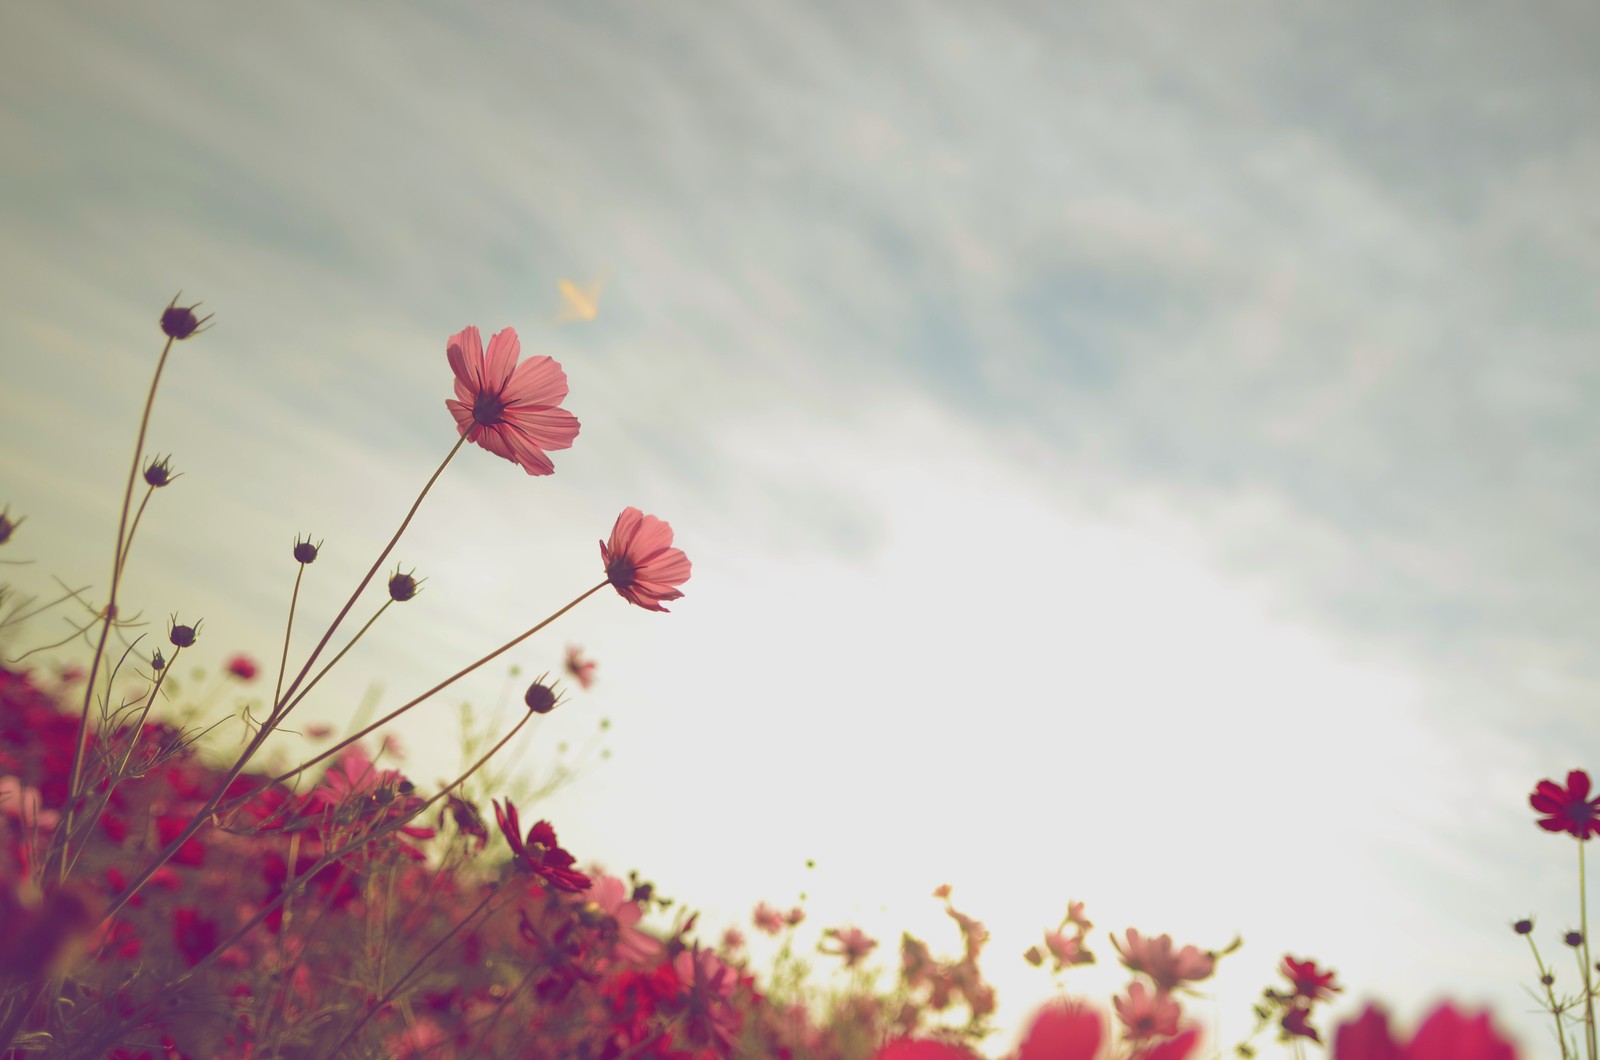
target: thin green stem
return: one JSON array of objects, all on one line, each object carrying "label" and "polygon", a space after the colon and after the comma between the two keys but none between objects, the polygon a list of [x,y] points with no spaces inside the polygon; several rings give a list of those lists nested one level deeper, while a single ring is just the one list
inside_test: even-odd
[{"label": "thin green stem", "polygon": [[329,1055],[338,1055],[340,1049],[356,1035],[387,1003],[393,999],[410,979],[445,945],[463,928],[483,911],[499,892],[497,888],[491,888],[481,902],[439,939],[401,975],[391,987],[367,1009],[363,1016],[335,1044]]},{"label": "thin green stem", "polygon": [[149,485],[145,494],[142,498],[140,504],[128,529],[126,539],[122,545],[122,551],[118,563],[119,569],[125,569],[129,553],[144,511],[155,489],[154,485]]},{"label": "thin green stem", "polygon": [[[284,782],[327,759],[431,697],[465,676],[503,654],[552,623],[610,582],[602,581],[548,617],[487,655],[470,664],[403,705],[294,769],[271,779],[266,786]],[[248,801],[256,792],[240,797],[239,802]]]},{"label": "thin green stem", "polygon": [[[432,487],[456,454],[466,442],[466,437],[463,433],[431,476],[390,540],[322,636],[283,696],[292,696],[353,606],[394,548]],[[282,701],[282,696],[274,701],[274,713],[280,708]]]},{"label": "thin green stem", "polygon": [[395,601],[391,598],[385,600],[373,615],[338,653],[319,670],[291,701],[284,705],[281,711],[269,716],[269,721],[275,724],[287,716],[345,656]]},{"label": "thin green stem", "polygon": [[281,693],[283,680],[287,664],[287,655],[292,634],[293,622],[297,604],[298,592],[305,569],[305,564],[297,562],[297,575],[293,587],[285,634],[273,701],[274,705],[281,701]]},{"label": "thin green stem", "polygon": [[[1540,982],[1544,986],[1549,1004],[1549,1010],[1555,1021],[1558,1039],[1562,1052],[1562,1060],[1571,1060],[1571,1055],[1569,1051],[1562,1016],[1564,1008],[1555,998],[1553,986],[1553,979],[1543,962],[1533,938],[1530,933],[1527,938],[1540,974]],[[1548,977],[1552,982],[1545,982]]]},{"label": "thin green stem", "polygon": [[[138,476],[153,405],[163,371],[174,341],[170,335],[163,348],[147,394],[123,498],[116,543],[113,555],[113,570],[99,640],[94,653],[85,684],[84,702],[80,714],[80,725],[70,773],[65,828],[70,834],[81,778],[82,759],[87,746],[89,714],[100,665],[111,628],[117,617],[116,605],[124,566],[124,548],[128,535],[128,519],[134,482]],[[65,879],[66,863],[64,858],[60,867],[61,879]]]},{"label": "thin green stem", "polygon": [[1582,959],[1581,978],[1585,1007],[1585,1029],[1588,1060],[1597,1060],[1597,1043],[1594,1011],[1593,966],[1590,952],[1586,910],[1586,882],[1584,848],[1585,840],[1579,840],[1580,916],[1580,930],[1582,934]]}]

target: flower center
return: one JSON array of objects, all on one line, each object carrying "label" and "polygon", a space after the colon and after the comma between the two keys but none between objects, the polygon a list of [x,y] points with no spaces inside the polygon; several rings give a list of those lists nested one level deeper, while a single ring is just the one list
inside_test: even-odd
[{"label": "flower center", "polygon": [[475,399],[472,411],[473,418],[477,424],[487,426],[494,425],[502,422],[502,415],[505,405],[497,394],[481,391]]},{"label": "flower center", "polygon": [[611,585],[621,588],[632,586],[636,578],[636,567],[626,556],[615,556],[607,566],[606,572]]}]

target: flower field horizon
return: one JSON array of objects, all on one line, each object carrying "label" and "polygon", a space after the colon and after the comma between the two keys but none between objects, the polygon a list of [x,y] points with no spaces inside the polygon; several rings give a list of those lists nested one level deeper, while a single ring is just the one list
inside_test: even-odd
[{"label": "flower field horizon", "polygon": [[[125,487],[104,603],[83,589],[10,600],[0,622],[6,644],[43,616],[66,611],[69,637],[8,653],[8,666],[47,652],[53,691],[20,670],[0,669],[0,1040],[5,1057],[440,1056],[974,1058],[996,1031],[997,993],[979,963],[991,932],[953,903],[948,883],[933,891],[961,934],[960,956],[939,957],[918,936],[903,932],[893,984],[881,986],[866,962],[881,942],[853,923],[824,929],[816,955],[837,961],[847,985],[821,986],[791,941],[807,912],[756,905],[750,925],[785,942],[768,970],[754,967],[740,926],[704,938],[691,905],[679,902],[670,931],[640,927],[645,915],[674,907],[637,868],[623,879],[579,864],[547,818],[525,827],[507,775],[481,774],[532,719],[555,713],[570,697],[547,672],[527,684],[518,722],[463,736],[468,765],[433,791],[410,780],[392,722],[517,648],[607,587],[631,607],[666,614],[694,570],[668,522],[627,506],[598,545],[603,578],[527,629],[379,718],[291,727],[290,715],[391,608],[416,601],[428,579],[388,560],[445,470],[469,441],[537,478],[555,473],[547,451],[568,448],[579,433],[560,364],[544,355],[523,359],[515,330],[496,331],[486,350],[472,326],[445,343],[457,395],[446,402],[459,436],[343,605],[314,640],[294,637],[302,584],[326,545],[299,534],[285,552],[295,574],[271,698],[243,697],[214,721],[205,717],[216,683],[195,702],[180,702],[179,658],[202,641],[205,619],[171,617],[152,632],[120,592],[149,503],[177,482],[170,456],[146,455],[146,435],[169,356],[205,333],[211,318],[173,300],[158,318],[166,340],[149,387]],[[1130,928],[1108,940],[1129,980],[1106,1009],[1067,993],[1066,973],[1097,962],[1084,901],[1067,901],[1065,916],[1020,957],[1050,972],[1055,991],[1021,1031],[1016,1060],[1176,1060],[1222,1049],[1187,1005],[1243,940],[1204,950]],[[1407,1040],[1376,1005],[1325,1033],[1316,1017],[1344,987],[1318,961],[1286,955],[1252,1007],[1257,1025],[1230,1052],[1252,1058],[1275,1041],[1300,1058],[1310,1042],[1340,1060],[1459,1057],[1513,1060],[1517,1047],[1487,1014],[1440,1003]],[[1578,839],[1581,927],[1565,937],[1589,968],[1583,843],[1600,831],[1600,802],[1585,771],[1571,770],[1564,786],[1545,779],[1528,798],[1540,828]],[[1533,946],[1561,1056],[1596,1055],[1593,985],[1563,995]],[[587,692],[598,664],[568,644],[564,677]],[[220,678],[246,686],[265,675],[253,657],[232,653]],[[357,632],[335,637],[370,585],[381,603]],[[27,519],[0,513],[0,544],[11,544]],[[331,744],[282,759],[283,736]],[[227,721],[243,727],[233,748],[207,738]],[[1513,925],[1532,944],[1532,920]]]}]

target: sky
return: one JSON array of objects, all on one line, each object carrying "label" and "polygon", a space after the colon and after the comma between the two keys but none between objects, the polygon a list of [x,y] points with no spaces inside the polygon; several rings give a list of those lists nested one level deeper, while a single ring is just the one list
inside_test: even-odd
[{"label": "sky", "polygon": [[[1085,900],[1102,964],[1065,982],[1104,1002],[1120,982],[1105,932],[1132,927],[1213,949],[1244,937],[1195,1013],[1231,1047],[1285,952],[1335,967],[1345,987],[1332,1022],[1377,998],[1410,1023],[1442,996],[1488,1007],[1537,1056],[1553,1047],[1527,990],[1538,972],[1509,922],[1532,913],[1547,957],[1578,918],[1573,842],[1536,830],[1526,799],[1536,780],[1600,765],[1593,718],[1600,675],[1600,502],[1584,491],[1600,465],[1600,68],[1600,16],[1578,2],[1391,5],[1233,1],[1209,4],[309,4],[12,4],[0,14],[0,357],[0,503],[28,519],[6,548],[11,579],[33,592],[104,584],[123,481],[169,298],[202,299],[214,327],[173,350],[146,444],[185,474],[145,515],[124,592],[154,623],[204,616],[197,666],[280,650],[298,533],[326,542],[300,593],[296,651],[345,599],[454,440],[445,340],[470,323],[562,362],[583,432],[543,479],[470,447],[446,469],[391,559],[428,578],[418,599],[388,613],[304,710],[345,725],[368,696],[393,707],[542,619],[603,578],[595,543],[628,504],[667,519],[695,569],[671,615],[644,613],[606,592],[406,717],[397,729],[419,783],[457,767],[463,713],[509,725],[521,686],[577,643],[599,662],[597,684],[542,720],[515,767],[531,783],[599,736],[607,753],[538,807],[581,861],[645,873],[719,932],[763,900],[810,909],[803,933],[855,922],[883,940],[876,964],[890,970],[902,928],[956,953],[935,886],[993,931],[986,964],[1003,1006],[991,1055],[1052,984],[1017,955]],[[595,321],[561,323],[560,280],[604,280]],[[66,616],[50,614],[22,639],[57,640]]]}]

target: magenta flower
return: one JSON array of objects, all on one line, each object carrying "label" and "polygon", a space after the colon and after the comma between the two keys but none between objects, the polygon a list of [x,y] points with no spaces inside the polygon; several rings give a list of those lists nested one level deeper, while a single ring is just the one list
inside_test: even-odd
[{"label": "magenta flower", "polygon": [[547,820],[538,821],[529,831],[525,840],[521,834],[518,813],[513,801],[506,799],[503,809],[498,801],[492,801],[497,824],[512,849],[517,868],[541,878],[558,890],[577,892],[588,890],[593,883],[588,876],[571,868],[576,858],[559,846],[553,827]]},{"label": "magenta flower", "polygon": [[630,506],[619,515],[608,542],[600,542],[600,549],[608,580],[625,599],[636,605],[653,611],[666,612],[661,602],[679,599],[683,595],[676,587],[689,579],[691,563],[680,549],[672,547],[673,533],[669,524]]},{"label": "magenta flower", "polygon": [[1493,1026],[1487,1013],[1468,1016],[1446,1002],[1436,1007],[1419,1028],[1409,1044],[1392,1038],[1382,1011],[1370,1005],[1358,1018],[1342,1025],[1334,1035],[1333,1060],[1516,1060],[1517,1051]]},{"label": "magenta flower", "polygon": [[1600,798],[1589,798],[1591,783],[1589,775],[1584,770],[1571,770],[1568,775],[1565,789],[1548,778],[1539,782],[1529,800],[1530,804],[1538,813],[1547,815],[1537,822],[1540,827],[1552,832],[1567,832],[1581,841],[1600,833]]},{"label": "magenta flower", "polygon": [[241,653],[235,655],[229,659],[226,665],[226,670],[229,675],[246,682],[253,680],[257,675],[259,671],[257,664],[248,656]]},{"label": "magenta flower", "polygon": [[858,928],[853,926],[826,929],[823,933],[828,939],[838,943],[838,949],[827,949],[819,945],[820,952],[843,956],[846,967],[855,967],[878,945],[877,941],[871,938]]},{"label": "magenta flower", "polygon": [[566,377],[559,364],[548,356],[536,356],[517,364],[521,346],[515,330],[509,327],[493,334],[485,357],[478,329],[471,325],[449,339],[446,352],[455,377],[456,398],[446,402],[462,436],[493,453],[520,465],[529,475],[549,475],[555,470],[545,451],[569,448],[579,432],[579,422],[570,412],[558,407],[568,392]]}]

